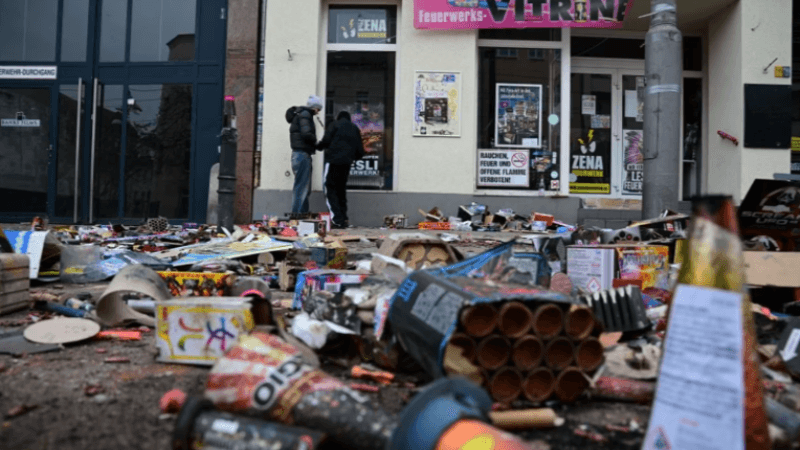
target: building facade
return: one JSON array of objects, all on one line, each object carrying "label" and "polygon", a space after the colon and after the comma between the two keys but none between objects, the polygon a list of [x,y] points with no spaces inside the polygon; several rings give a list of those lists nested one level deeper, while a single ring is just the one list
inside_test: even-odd
[{"label": "building facade", "polygon": [[[258,187],[253,192],[253,218],[290,211],[292,179],[285,108],[303,103],[310,93],[325,97],[324,123],[329,123],[340,110],[348,110],[362,131],[369,156],[352,166],[349,198],[351,223],[376,226],[385,215],[405,213],[412,221],[423,218],[416,211],[436,207],[453,216],[460,205],[475,201],[496,210],[508,207],[523,215],[535,211],[553,213],[565,221],[614,226],[639,217],[641,196],[645,34],[649,25],[649,0],[527,1],[523,11],[505,2],[468,0],[381,1],[299,0],[284,2],[267,0],[264,26],[263,113]],[[791,171],[792,136],[800,136],[798,109],[792,99],[792,0],[677,0],[678,26],[683,36],[683,76],[679,91],[682,101],[681,201],[700,193],[726,193],[741,201],[752,180]],[[312,210],[325,211],[322,193],[322,156],[314,156]]]}]

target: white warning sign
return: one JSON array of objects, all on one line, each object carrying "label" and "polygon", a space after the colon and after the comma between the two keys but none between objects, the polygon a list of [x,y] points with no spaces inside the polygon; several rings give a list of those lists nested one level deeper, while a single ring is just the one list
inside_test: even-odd
[{"label": "white warning sign", "polygon": [[530,181],[529,173],[530,169],[529,158],[529,150],[526,149],[522,150],[480,150],[478,161],[478,187],[498,186],[519,187],[529,187]]}]

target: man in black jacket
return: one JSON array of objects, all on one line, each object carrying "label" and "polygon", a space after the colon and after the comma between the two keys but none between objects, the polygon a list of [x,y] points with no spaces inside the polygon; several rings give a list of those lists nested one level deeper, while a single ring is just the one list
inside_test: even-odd
[{"label": "man in black jacket", "polygon": [[347,210],[346,187],[352,162],[364,157],[364,148],[359,128],[351,122],[351,115],[346,111],[341,111],[334,122],[329,125],[322,140],[317,145],[317,149],[325,149],[324,168],[324,188],[328,207],[331,214],[332,228],[338,229],[345,228],[349,225]]},{"label": "man in black jacket", "polygon": [[292,214],[306,213],[310,210],[308,198],[311,191],[312,161],[311,157],[316,151],[317,136],[313,116],[319,113],[322,108],[322,100],[318,97],[313,95],[308,98],[307,107],[297,106],[289,108],[286,112],[286,119],[290,124],[290,143],[292,150],[291,165],[294,177],[292,208]]}]

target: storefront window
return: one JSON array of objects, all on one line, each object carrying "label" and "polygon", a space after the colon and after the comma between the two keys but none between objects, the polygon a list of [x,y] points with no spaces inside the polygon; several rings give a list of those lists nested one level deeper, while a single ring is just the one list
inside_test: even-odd
[{"label": "storefront window", "polygon": [[0,61],[27,62],[50,62],[55,61],[55,55],[58,2],[57,0],[0,0],[0,54]]},{"label": "storefront window", "polygon": [[800,175],[800,64],[795,64],[800,58],[800,0],[793,0],[792,27],[792,60],[793,64],[791,77],[792,81],[792,130],[791,153],[791,173]]},{"label": "storefront window", "polygon": [[332,123],[340,111],[348,111],[353,122],[360,128],[366,154],[364,159],[353,163],[347,187],[357,189],[392,190],[392,181],[394,154],[393,149],[395,78],[395,52],[330,51],[327,60],[327,70],[325,120],[327,124]]},{"label": "storefront window", "polygon": [[479,117],[477,168],[477,187],[483,189],[504,189],[550,191],[558,191],[561,183],[559,166],[560,130],[561,51],[556,49],[481,48],[478,103]]}]

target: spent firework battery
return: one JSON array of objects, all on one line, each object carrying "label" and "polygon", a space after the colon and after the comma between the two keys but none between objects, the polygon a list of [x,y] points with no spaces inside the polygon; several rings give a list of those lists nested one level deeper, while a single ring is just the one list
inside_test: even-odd
[{"label": "spent firework battery", "polygon": [[247,336],[241,336],[238,344],[229,350],[212,369],[209,375],[205,394],[218,408],[233,412],[257,413],[271,420],[316,429],[328,434],[331,440],[347,448],[361,450],[384,448],[396,424],[396,418],[380,410],[373,408],[368,398],[327,374],[304,363],[299,351],[276,336],[255,332]]},{"label": "spent firework battery", "polygon": [[[482,304],[491,304],[499,307],[510,301],[518,301],[533,309],[542,303],[554,303],[566,309],[577,302],[567,295],[547,290],[536,284],[543,274],[549,275],[549,266],[542,255],[530,253],[539,269],[531,271],[529,266],[521,270],[515,261],[519,256],[511,251],[516,242],[512,241],[500,245],[472,258],[440,269],[416,271],[409,275],[400,286],[390,301],[389,316],[393,331],[410,355],[433,377],[444,377],[443,359],[446,346],[456,331],[461,313],[470,306]],[[521,274],[528,275],[528,282],[523,284]]]}]

